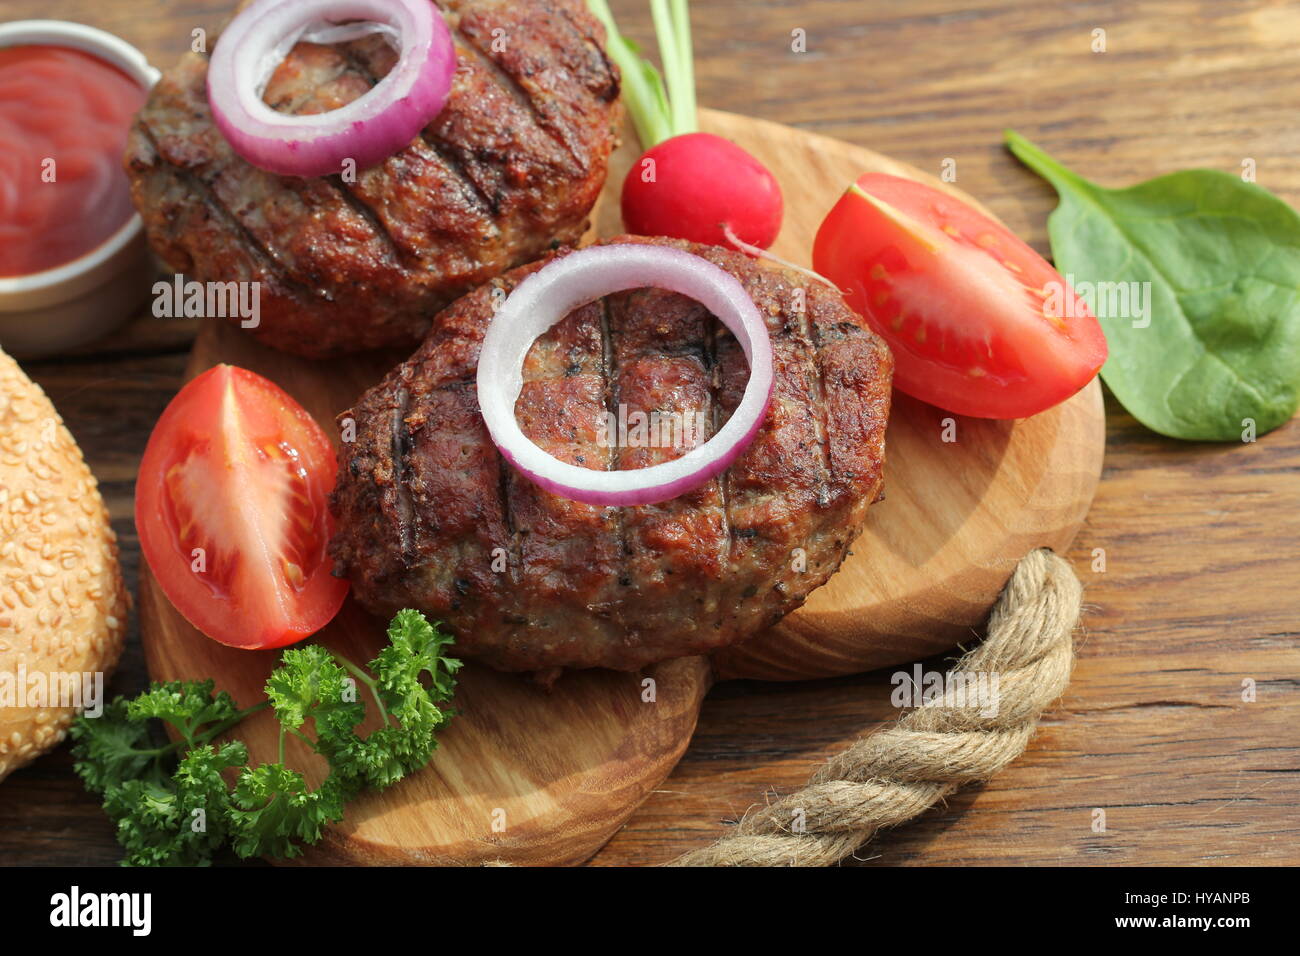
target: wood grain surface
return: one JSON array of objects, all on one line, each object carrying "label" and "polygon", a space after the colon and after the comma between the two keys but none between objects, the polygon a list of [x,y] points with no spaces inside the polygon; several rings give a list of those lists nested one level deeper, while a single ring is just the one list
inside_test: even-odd
[{"label": "wood grain surface", "polygon": [[[861,854],[869,864],[1297,864],[1300,856],[1300,436],[1296,421],[1244,447],[1178,443],[1146,432],[1107,395],[1107,458],[1096,501],[1069,555],[1086,586],[1086,614],[1072,686],[1019,761],[986,787],[964,792],[919,821],[881,837]],[[1300,205],[1300,7],[1286,2],[1187,0],[1042,4],[1026,0],[920,0],[906,4],[837,0],[796,5],[762,0],[695,0],[694,17],[701,103],[840,137],[937,173],[945,159],[956,160],[957,182],[1044,253],[1053,193],[1000,147],[1001,129],[1012,126],[1085,174],[1114,186],[1193,165],[1236,171],[1253,158],[1260,184]],[[725,682],[709,693],[690,747],[675,770],[592,862],[595,866],[656,863],[711,840],[750,805],[799,787],[818,763],[865,731],[895,717],[888,672],[795,683]],[[133,582],[139,561],[131,514],[134,475],[149,429],[182,379],[192,324],[143,318],[125,333],[64,360],[26,366],[55,401],[102,483]],[[112,864],[120,855],[96,801],[79,791],[65,747],[0,785],[0,863]],[[224,1],[165,3],[158,0],[5,0],[2,16],[76,19],[119,32],[164,66],[188,46],[190,29],[216,26],[227,13]],[[637,0],[614,0],[615,13],[633,38],[651,41],[648,13]],[[132,643],[111,689],[134,693],[146,681],[138,643]],[[806,31],[807,53],[790,52],[791,30]],[[1106,30],[1106,53],[1091,52],[1096,29]],[[1254,682],[1254,701],[1243,701],[1243,681]],[[1093,830],[1098,809],[1106,811],[1104,832]]]},{"label": "wood grain surface", "polygon": [[[866,529],[833,580],[779,627],[717,657],[717,671],[729,678],[800,679],[852,674],[949,650],[981,623],[1019,558],[1034,547],[1068,548],[1093,498],[1103,459],[1104,423],[1100,385],[1094,383],[1067,403],[1021,422],[967,419],[900,396],[889,419],[885,499],[869,510]],[[304,857],[306,862],[571,864],[590,858],[664,778],[687,748],[710,677],[710,662],[698,657],[628,674],[586,671],[565,674],[547,695],[524,675],[501,675],[471,663],[462,671],[453,705],[461,714],[443,734],[434,763],[392,789],[354,801],[342,823]],[[807,267],[812,235],[846,183],[865,170],[922,178],[921,173],[862,147],[735,114],[705,109],[700,128],[737,141],[773,171],[786,196],[796,196],[773,252]],[[404,356],[368,353],[325,362],[300,359],[265,348],[223,319],[203,322],[186,372],[192,378],[222,361],[269,377],[300,402],[339,444],[335,418]],[[204,637],[171,605],[145,566],[140,571],[140,632],[150,676],[157,681],[212,677],[239,702],[257,699],[278,654],[252,654],[219,646]],[[382,645],[387,622],[371,617],[350,600],[318,640],[353,660],[369,660]],[[629,123],[595,217],[600,235],[622,232],[616,211],[623,174],[641,152]],[[254,763],[276,759],[279,725],[267,715],[238,729]],[[295,739],[292,765],[311,756]],[[642,678],[655,681],[653,700],[642,697]]]},{"label": "wood grain surface", "polygon": [[[712,656],[718,679],[796,680],[849,675],[950,650],[980,624],[1021,556],[1039,546],[1061,551],[1071,544],[1093,498],[1102,465],[1105,423],[1099,382],[1050,411],[1021,421],[992,421],[956,416],[896,392],[886,439],[885,499],[870,508],[866,527],[838,572],[799,609],[765,634]],[[846,184],[864,172],[882,172],[922,180],[970,200],[961,190],[917,169],[863,147],[736,114],[703,109],[700,128],[732,139],[758,158],[776,175],[788,207],[773,253],[799,265],[810,266],[812,244],[820,222],[839,199]],[[640,151],[629,134],[611,164],[610,199]],[[599,232],[610,235],[620,229],[615,201],[603,203]]]},{"label": "wood grain surface", "polygon": [[[300,859],[306,864],[467,865],[501,861],[517,865],[582,863],[601,847],[676,763],[688,744],[711,677],[707,660],[698,657],[663,663],[636,674],[591,670],[564,675],[549,694],[525,675],[501,674],[470,662],[459,672],[454,707],[460,714],[441,734],[433,764],[382,792],[368,791],[350,804],[346,817]],[[213,319],[201,326],[186,372],[190,378],[223,361],[273,379],[323,425],[336,445],[339,439],[333,418],[405,356],[375,352],[324,363],[285,355],[261,345],[226,321]],[[259,698],[279,651],[251,652],[219,645],[196,630],[173,606],[146,567],[139,568],[139,628],[149,674],[156,681],[212,678],[242,706]],[[317,635],[321,643],[357,663],[373,659],[385,642],[386,621],[372,617],[349,598],[340,614]],[[275,761],[281,732],[272,714],[263,712],[237,729],[254,764]],[[300,741],[290,737],[289,764],[303,770],[311,786],[319,785],[329,768]],[[653,680],[653,698],[644,696],[644,679]]]},{"label": "wood grain surface", "polygon": [[[710,677],[706,660],[696,657],[662,663],[636,675],[594,670],[564,676],[553,693],[519,675],[502,674],[470,663],[459,673],[454,707],[461,713],[439,736],[439,746],[431,766],[384,791],[368,791],[350,803],[344,821],[326,829],[323,839],[293,862],[308,865],[478,865],[503,861],[514,865],[573,864],[584,861],[609,838],[676,763],[689,742]],[[141,575],[140,608],[149,673],[157,680],[190,679],[209,674],[240,703],[258,699],[279,652],[252,652],[221,646],[203,636],[177,614],[146,568]],[[349,601],[318,639],[355,662],[372,659],[382,640],[383,625]],[[272,714],[264,710],[239,727],[253,764],[276,761],[280,729]],[[318,786],[329,767],[298,739],[287,740],[288,764],[304,771],[310,786]],[[643,677],[655,681],[655,700],[643,699]],[[381,723],[373,713],[367,732]]]}]

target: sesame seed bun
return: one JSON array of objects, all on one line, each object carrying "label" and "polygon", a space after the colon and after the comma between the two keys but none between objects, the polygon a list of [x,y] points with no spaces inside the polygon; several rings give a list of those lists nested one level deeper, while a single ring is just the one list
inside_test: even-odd
[{"label": "sesame seed bun", "polygon": [[104,688],[123,646],[128,604],[117,556],[116,540],[96,484],[74,440],[48,398],[4,351],[0,351],[0,779],[61,743],[79,706],[57,706],[69,699],[66,682],[79,675],[101,674]]}]

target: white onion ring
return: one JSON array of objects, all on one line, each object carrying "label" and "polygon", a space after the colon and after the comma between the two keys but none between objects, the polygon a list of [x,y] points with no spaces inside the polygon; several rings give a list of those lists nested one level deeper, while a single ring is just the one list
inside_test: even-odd
[{"label": "white onion ring", "polygon": [[[491,438],[506,461],[546,491],[589,504],[619,506],[647,504],[672,499],[724,471],[752,441],[765,417],[773,385],[773,356],[764,318],[737,278],[705,259],[679,249],[639,243],[622,243],[586,248],[556,259],[522,281],[500,307],[488,327],[482,345],[477,372],[477,399]],[[641,287],[664,288],[695,299],[726,325],[738,339],[751,369],[741,404],[723,427],[706,442],[676,459],[636,470],[596,471],[563,462],[546,453],[524,435],[515,418],[515,405],[522,388],[522,366],[533,341],[574,309],[610,293]]]},{"label": "white onion ring", "polygon": [[[432,0],[258,0],[239,13],[221,35],[212,54],[207,75],[208,100],[215,123],[237,153],[251,164],[278,174],[310,177],[342,172],[344,160],[353,159],[360,169],[376,164],[408,144],[446,104],[456,66],[456,55],[449,29]],[[279,113],[261,101],[265,87],[276,67],[311,26],[368,20],[399,45],[400,59],[389,74],[358,99],[330,112],[302,116]],[[327,27],[315,35],[334,38],[350,35]]]}]

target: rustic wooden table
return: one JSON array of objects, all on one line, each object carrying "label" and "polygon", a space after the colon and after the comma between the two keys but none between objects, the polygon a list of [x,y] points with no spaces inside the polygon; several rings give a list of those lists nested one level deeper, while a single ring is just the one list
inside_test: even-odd
[{"label": "rustic wooden table", "polygon": [[[1300,864],[1300,425],[1296,421],[1250,445],[1181,444],[1146,432],[1108,398],[1108,449],[1100,493],[1070,556],[1087,587],[1085,622],[1073,684],[1020,761],[993,781],[870,845],[862,858],[882,864]],[[1259,183],[1300,205],[1300,7],[1281,0],[1039,3],[1028,0],[914,0],[906,4],[844,0],[796,4],[766,0],[698,0],[693,4],[700,102],[854,141],[932,171],[955,159],[958,181],[1043,252],[1053,193],[1000,147],[1002,129],[1012,126],[1094,179],[1114,186],[1193,165],[1236,171],[1254,159]],[[889,704],[888,673],[793,685],[722,683],[707,698],[695,740],[676,771],[593,861],[608,865],[655,863],[710,840],[754,802],[797,788],[820,761],[896,713]],[[58,406],[103,485],[133,589],[140,555],[131,517],[134,475],[149,431],[180,383],[192,325],[143,318],[122,334],[70,358],[27,365]],[[119,856],[109,823],[77,783],[64,748],[0,784],[0,863],[112,864]],[[163,67],[187,47],[194,27],[216,28],[228,12],[230,0],[4,0],[2,16],[77,19],[121,34]],[[614,0],[615,12],[631,36],[651,40],[648,12],[641,0]],[[147,680],[134,634],[112,691],[133,693]],[[795,29],[806,31],[806,53],[790,51]],[[1105,30],[1105,52],[1092,52],[1097,30]],[[1105,810],[1105,832],[1093,829],[1096,809]],[[1098,548],[1105,552],[1105,572],[1093,571]],[[1253,682],[1255,700],[1243,701],[1243,682]]]}]

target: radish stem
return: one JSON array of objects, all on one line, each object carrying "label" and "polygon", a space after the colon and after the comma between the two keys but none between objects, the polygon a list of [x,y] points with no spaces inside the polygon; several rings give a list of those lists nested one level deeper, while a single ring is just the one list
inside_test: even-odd
[{"label": "radish stem", "polygon": [[588,7],[605,28],[607,36],[606,46],[609,54],[620,70],[625,101],[643,148],[649,148],[673,135],[668,103],[661,76],[650,63],[640,56],[637,48],[620,34],[606,0],[587,0]]},{"label": "radish stem", "polygon": [[671,137],[697,131],[695,83],[688,0],[649,0],[652,18],[658,42],[662,72],[642,56],[639,46],[621,35],[606,0],[587,0],[588,7],[605,28],[607,52],[618,66],[622,76],[623,98],[637,131],[643,149],[648,149]]},{"label": "radish stem", "polygon": [[675,113],[674,126],[674,135],[697,131],[696,110],[696,93],[693,63],[693,48],[688,0],[672,0],[672,10],[675,32],[679,48],[678,53],[681,72],[681,97],[674,93],[674,105],[679,105],[680,109]]},{"label": "radish stem", "polygon": [[681,60],[681,46],[676,35],[675,26],[667,0],[650,0],[651,11],[659,47],[662,69],[667,88],[670,110],[671,136],[682,132],[683,111],[687,94],[683,87],[683,74]]},{"label": "radish stem", "polygon": [[735,233],[730,225],[723,223],[724,234],[728,242],[738,249],[754,257],[766,259],[786,268],[809,277],[823,284],[842,295],[847,291],[842,290],[829,279],[813,270],[799,265],[780,257],[760,247],[743,241]]}]

